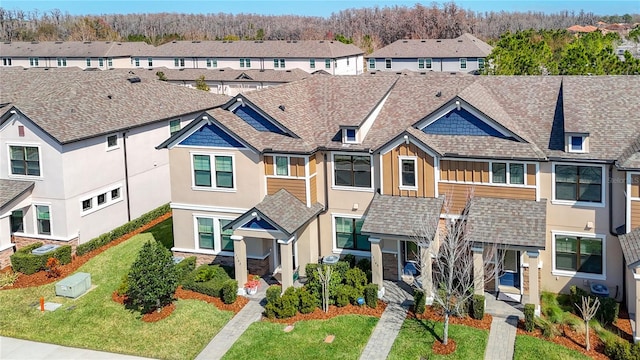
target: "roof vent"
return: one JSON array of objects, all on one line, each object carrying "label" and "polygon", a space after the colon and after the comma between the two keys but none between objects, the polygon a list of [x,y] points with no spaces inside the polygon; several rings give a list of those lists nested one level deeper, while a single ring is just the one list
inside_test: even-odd
[{"label": "roof vent", "polygon": [[173,40],[172,43],[174,43],[174,44],[178,42],[175,40]]},{"label": "roof vent", "polygon": [[298,41],[297,40],[293,40],[293,43],[297,43]]},{"label": "roof vent", "polygon": [[32,41],[31,44],[37,44],[40,42],[36,41]]},{"label": "roof vent", "polygon": [[285,111],[285,105],[279,105],[278,107],[281,111]]},{"label": "roof vent", "polygon": [[460,43],[464,41],[461,39],[458,40],[459,44]]},{"label": "roof vent", "polygon": [[425,43],[427,41],[425,40],[421,40],[422,43]]},{"label": "roof vent", "polygon": [[443,41],[439,39],[435,41],[439,43]]},{"label": "roof vent", "polygon": [[64,42],[62,41],[56,41],[55,44],[61,44]]},{"label": "roof vent", "polygon": [[437,97],[441,97],[442,96],[442,92],[440,91],[439,91],[434,95]]},{"label": "roof vent", "polygon": [[83,44],[91,44],[91,41],[84,41]]},{"label": "roof vent", "polygon": [[287,43],[291,43],[291,40],[287,40]]},{"label": "roof vent", "polygon": [[107,96],[108,99],[112,99],[114,97],[110,94],[108,95]]},{"label": "roof vent", "polygon": [[320,40],[319,43],[324,43],[325,41],[324,40]]},{"label": "roof vent", "polygon": [[192,41],[192,43],[201,43],[201,41],[199,40],[196,40]]},{"label": "roof vent", "polygon": [[291,73],[293,71],[289,70],[286,70],[286,72]]},{"label": "roof vent", "polygon": [[408,43],[408,40],[403,40],[403,43]]},{"label": "roof vent", "polygon": [[137,83],[141,82],[141,79],[138,77],[133,77],[126,79],[131,83]]}]

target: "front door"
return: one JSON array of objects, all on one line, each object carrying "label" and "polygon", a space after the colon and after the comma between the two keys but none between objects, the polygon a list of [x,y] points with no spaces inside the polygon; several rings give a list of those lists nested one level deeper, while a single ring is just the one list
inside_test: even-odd
[{"label": "front door", "polygon": [[499,285],[502,287],[509,287],[513,288],[520,289],[520,252],[513,250],[502,250],[501,256],[503,259],[503,267],[499,277]]}]

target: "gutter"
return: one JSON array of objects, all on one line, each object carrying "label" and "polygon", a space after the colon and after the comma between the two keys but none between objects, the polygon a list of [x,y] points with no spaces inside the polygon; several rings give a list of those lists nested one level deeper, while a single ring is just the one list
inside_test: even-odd
[{"label": "gutter", "polygon": [[127,154],[126,137],[127,131],[122,132],[123,146],[124,169],[125,191],[127,211],[127,222],[131,222],[131,210],[130,201],[129,180],[128,169]]}]

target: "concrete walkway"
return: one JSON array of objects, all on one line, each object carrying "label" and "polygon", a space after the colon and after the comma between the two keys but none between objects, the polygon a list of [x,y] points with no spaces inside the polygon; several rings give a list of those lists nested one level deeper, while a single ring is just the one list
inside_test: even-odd
[{"label": "concrete walkway", "polygon": [[249,296],[250,301],[243,309],[230,320],[210,342],[196,358],[196,360],[214,360],[221,359],[224,355],[233,345],[237,340],[247,329],[251,324],[260,320],[264,309],[261,304],[265,299],[266,290],[268,286],[264,280],[261,280],[260,290],[255,295]]},{"label": "concrete walkway", "polygon": [[485,311],[493,316],[487,347],[485,351],[485,360],[513,360],[514,348],[517,325],[518,320],[524,317],[521,309],[523,304],[515,303],[510,303],[496,300],[495,294],[485,293],[486,303]]},{"label": "concrete walkway", "polygon": [[386,292],[383,298],[388,304],[380,319],[375,327],[371,336],[360,357],[361,360],[382,360],[386,359],[390,351],[404,321],[409,307],[413,302],[413,297],[410,293],[410,288],[404,289],[401,282],[397,283],[385,280],[384,284]]},{"label": "concrete walkway", "polygon": [[52,344],[36,342],[6,337],[0,337],[0,359],[5,360],[102,360],[142,360],[147,358],[98,351],[68,347]]}]

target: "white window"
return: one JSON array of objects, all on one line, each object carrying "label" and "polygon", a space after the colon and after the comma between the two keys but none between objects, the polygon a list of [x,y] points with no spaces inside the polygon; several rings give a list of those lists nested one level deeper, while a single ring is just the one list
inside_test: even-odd
[{"label": "white window", "polygon": [[217,59],[206,58],[206,67],[213,68],[217,68]]},{"label": "white window", "polygon": [[315,59],[310,59],[309,61],[309,65],[311,69],[314,69],[315,67]]},{"label": "white window", "polygon": [[3,66],[12,66],[12,59],[10,58],[5,58],[1,59],[3,60]]},{"label": "white window", "polygon": [[30,66],[33,67],[38,67],[39,65],[39,58],[35,57],[30,57],[29,60]]},{"label": "white window", "polygon": [[67,63],[66,58],[57,58],[57,66],[60,67],[66,67],[67,65]]},{"label": "white window", "polygon": [[104,189],[81,199],[81,215],[84,216],[102,209],[109,206],[122,200],[120,196],[121,184],[119,184],[115,187]]},{"label": "white window", "polygon": [[169,121],[170,134],[171,136],[180,131],[181,129],[181,124],[180,119],[175,119]]},{"label": "white window", "polygon": [[174,58],[174,67],[179,68],[184,68],[185,66],[185,59],[183,58]]},{"label": "white window", "polygon": [[147,60],[148,64],[148,67],[153,67],[153,58],[149,57]]},{"label": "white window", "polygon": [[289,176],[289,158],[286,156],[275,156],[275,175],[280,176]]},{"label": "white window", "polygon": [[37,233],[43,235],[51,235],[51,228],[50,207],[47,205],[35,205],[35,211],[36,221]]},{"label": "white window", "polygon": [[111,200],[114,200],[120,198],[120,188],[116,188],[116,189],[111,190],[110,194]]},{"label": "white window", "polygon": [[108,58],[107,61],[107,63],[108,67],[112,67],[113,65],[113,60],[112,58]]},{"label": "white window", "polygon": [[343,129],[343,142],[346,143],[357,143],[357,133],[355,128],[349,128],[347,129]]},{"label": "white window", "polygon": [[285,59],[274,59],[274,68],[285,68]]},{"label": "white window", "polygon": [[375,58],[370,58],[369,61],[369,69],[375,69],[376,62]]},{"label": "white window", "polygon": [[400,188],[403,189],[417,189],[417,157],[412,157],[400,156],[399,159]]},{"label": "white window", "polygon": [[326,69],[330,69],[331,67],[331,60],[329,59],[325,59],[325,67]]},{"label": "white window", "polygon": [[13,175],[36,176],[37,177],[41,176],[41,163],[39,147],[35,146],[31,146],[9,145],[9,152],[10,168],[12,176]]},{"label": "white window", "polygon": [[479,70],[484,70],[485,66],[485,59],[483,58],[478,58],[478,66]]},{"label": "white window", "polygon": [[100,58],[98,59],[99,63],[99,67],[101,68],[104,67],[104,58]]},{"label": "white window", "polygon": [[87,67],[91,67],[91,58],[86,58],[86,65]]},{"label": "white window", "polygon": [[491,183],[500,184],[525,185],[525,164],[521,163],[513,163],[491,162]]},{"label": "white window", "polygon": [[387,69],[391,69],[392,67],[392,60],[390,59],[385,59],[385,68]]},{"label": "white window", "polygon": [[432,60],[431,58],[427,58],[426,60],[425,58],[425,69],[431,69],[432,67]]},{"label": "white window", "polygon": [[194,232],[196,245],[196,249],[207,250],[217,253],[221,251],[226,252],[233,252],[233,240],[230,239],[233,232],[232,228],[228,230],[223,230],[223,227],[230,223],[232,219],[212,217],[205,215],[196,215],[194,218]]},{"label": "white window", "polygon": [[136,57],[134,60],[134,65],[137,67],[141,66],[140,65],[140,59]]},{"label": "white window", "polygon": [[111,134],[113,135],[108,135],[106,140],[107,144],[107,149],[109,150],[118,148],[118,138],[117,134]]},{"label": "white window", "polygon": [[467,59],[465,58],[460,58],[459,61],[460,65],[460,69],[466,69],[467,67]]},{"label": "white window", "polygon": [[82,201],[82,211],[86,211],[90,210],[93,206],[93,198],[89,198]]},{"label": "white window", "polygon": [[250,58],[240,58],[240,67],[243,68],[249,68],[251,67],[251,63]]},{"label": "white window", "polygon": [[584,153],[586,152],[586,145],[585,136],[573,135],[569,136],[568,137],[568,148],[569,152]]},{"label": "white window", "polygon": [[226,155],[196,154],[192,154],[193,178],[193,184],[194,188],[202,189],[223,190],[235,190],[235,179],[234,172],[233,155]]},{"label": "white window", "polygon": [[602,279],[606,279],[606,237],[602,235],[584,233],[574,233],[552,232],[553,250],[553,268],[552,272],[554,275],[575,276],[583,278]]}]

